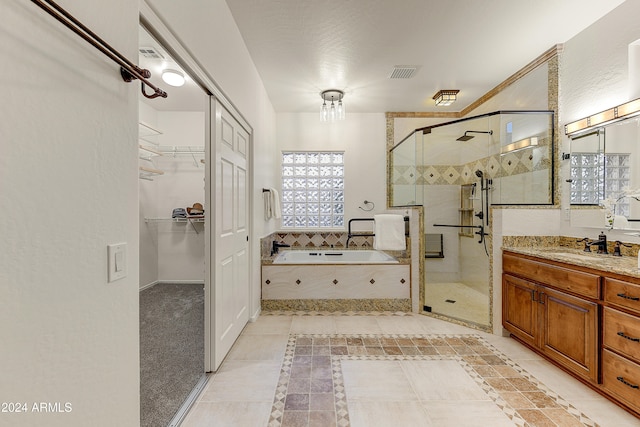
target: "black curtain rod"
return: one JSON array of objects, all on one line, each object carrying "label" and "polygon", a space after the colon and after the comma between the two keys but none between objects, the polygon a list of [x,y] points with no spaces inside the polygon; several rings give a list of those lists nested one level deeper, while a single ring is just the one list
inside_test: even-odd
[{"label": "black curtain rod", "polygon": [[[147,80],[151,75],[149,70],[141,68],[130,61],[98,36],[69,13],[52,0],[30,0],[35,4],[97,49],[119,65],[121,75],[124,81],[130,82],[138,78],[141,82],[141,90],[143,95],[148,98],[167,97],[167,93],[156,86]],[[145,84],[154,90],[153,94],[149,95],[145,92]]]}]

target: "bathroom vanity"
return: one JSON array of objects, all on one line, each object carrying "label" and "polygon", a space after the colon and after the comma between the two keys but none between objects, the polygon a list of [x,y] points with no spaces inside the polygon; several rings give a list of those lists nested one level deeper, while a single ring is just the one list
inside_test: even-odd
[{"label": "bathroom vanity", "polygon": [[519,248],[505,248],[503,252],[503,326],[516,339],[590,386],[640,417],[640,273],[637,268],[635,257],[613,257],[609,255],[583,254],[574,250],[538,250]]}]

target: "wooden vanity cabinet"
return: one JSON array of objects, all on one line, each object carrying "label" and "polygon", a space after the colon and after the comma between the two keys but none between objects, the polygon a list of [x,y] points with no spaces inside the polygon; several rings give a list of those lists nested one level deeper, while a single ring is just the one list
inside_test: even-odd
[{"label": "wooden vanity cabinet", "polygon": [[590,386],[636,415],[640,418],[640,278],[576,266],[512,252],[503,251],[503,327],[518,340],[563,367]]},{"label": "wooden vanity cabinet", "polygon": [[606,277],[604,281],[603,340],[602,387],[609,393],[637,412],[640,412],[640,284]]},{"label": "wooden vanity cabinet", "polygon": [[503,257],[503,327],[522,342],[563,366],[570,371],[590,382],[596,383],[598,379],[598,303],[592,300],[592,295],[599,295],[600,276],[518,256],[517,254],[505,253]]}]

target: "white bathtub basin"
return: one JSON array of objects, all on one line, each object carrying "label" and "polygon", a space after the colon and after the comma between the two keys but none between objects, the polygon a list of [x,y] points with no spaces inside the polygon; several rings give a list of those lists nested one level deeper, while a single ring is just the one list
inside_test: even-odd
[{"label": "white bathtub basin", "polygon": [[400,262],[396,258],[381,251],[373,250],[297,250],[286,250],[280,252],[277,257],[273,260],[273,264],[396,264]]}]

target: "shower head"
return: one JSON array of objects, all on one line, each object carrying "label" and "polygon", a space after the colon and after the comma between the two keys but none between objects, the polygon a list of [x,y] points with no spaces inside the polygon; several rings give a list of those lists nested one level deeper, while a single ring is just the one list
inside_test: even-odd
[{"label": "shower head", "polygon": [[474,136],[468,135],[467,136],[468,131],[464,133],[464,135],[458,138],[457,137],[457,141],[467,141],[475,137]]},{"label": "shower head", "polygon": [[470,130],[472,131],[465,131],[464,135],[458,138],[457,137],[457,141],[467,141],[473,138],[475,137],[471,135],[468,135],[468,133],[479,133],[492,135],[493,133],[493,131],[492,130],[488,131],[476,131]]},{"label": "shower head", "polygon": [[476,170],[475,173],[477,177],[482,178],[483,176],[483,172],[480,170]]}]

